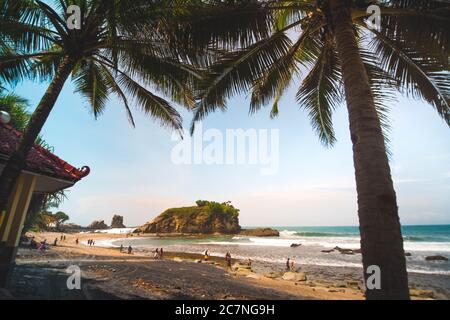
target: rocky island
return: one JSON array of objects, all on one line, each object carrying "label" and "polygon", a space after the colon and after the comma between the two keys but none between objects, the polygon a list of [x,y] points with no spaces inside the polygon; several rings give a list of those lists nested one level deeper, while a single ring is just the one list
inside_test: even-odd
[{"label": "rocky island", "polygon": [[221,203],[210,201],[198,200],[195,206],[190,207],[174,208],[168,209],[146,224],[136,229],[135,233],[170,234],[238,234],[241,229],[239,222],[239,210],[232,206],[230,202]]}]

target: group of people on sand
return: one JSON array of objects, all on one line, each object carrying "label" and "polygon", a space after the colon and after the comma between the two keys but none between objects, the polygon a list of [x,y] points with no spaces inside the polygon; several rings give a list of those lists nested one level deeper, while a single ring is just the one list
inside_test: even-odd
[{"label": "group of people on sand", "polygon": [[87,244],[90,246],[95,246],[95,241],[92,239],[88,239]]},{"label": "group of people on sand", "polygon": [[287,258],[286,265],[286,271],[296,271],[295,266],[295,261],[293,259],[289,258]]},{"label": "group of people on sand", "polygon": [[30,249],[36,250],[36,249],[40,251],[44,251],[48,249],[48,247],[47,240],[45,239],[42,241],[38,243],[35,238],[34,235],[30,240],[30,241],[29,245]]},{"label": "group of people on sand", "polygon": [[45,239],[42,241],[38,243],[33,236],[32,239],[30,241],[30,248],[32,249],[36,249],[40,251],[44,251],[49,248],[48,247],[47,240]]},{"label": "group of people on sand", "polygon": [[[127,253],[130,254],[132,254],[133,250],[132,246],[130,244],[127,249]],[[124,251],[124,247],[122,243],[120,247],[120,252],[122,253]]]},{"label": "group of people on sand", "polygon": [[[60,236],[59,241],[62,242],[66,240],[66,236],[64,234]],[[54,243],[53,241],[53,246],[57,246],[58,244],[58,238],[55,238]]]}]

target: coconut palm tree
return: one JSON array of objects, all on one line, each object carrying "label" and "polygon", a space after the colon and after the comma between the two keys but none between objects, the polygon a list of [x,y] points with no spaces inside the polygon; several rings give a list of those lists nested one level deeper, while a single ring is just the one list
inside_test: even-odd
[{"label": "coconut palm tree", "polygon": [[[450,126],[450,83],[448,54],[450,35],[450,6],[448,1],[432,0],[388,0],[372,1],[350,0],[292,0],[266,2],[261,6],[272,13],[273,32],[270,36],[222,56],[209,67],[209,76],[202,82],[192,128],[209,113],[218,110],[225,110],[227,99],[238,92],[252,92],[250,112],[254,112],[273,101],[271,114],[273,118],[279,113],[279,101],[294,79],[302,79],[296,98],[300,106],[308,111],[313,126],[324,145],[331,146],[335,141],[332,120],[333,111],[343,100],[347,104],[356,178],[362,256],[365,281],[371,280],[368,270],[370,266],[379,266],[381,273],[381,288],[367,286],[366,295],[367,299],[409,299],[408,279],[396,195],[392,180],[383,128],[387,125],[386,111],[391,106],[396,89],[410,97],[423,99],[433,106],[446,123]],[[379,30],[365,20],[372,15],[366,10],[371,3],[381,8],[381,23]]]},{"label": "coconut palm tree", "polygon": [[[27,79],[50,82],[45,94],[32,115],[15,153],[9,159],[0,177],[0,210],[4,210],[11,189],[25,162],[26,156],[36,139],[52,109],[66,81],[71,76],[77,92],[86,98],[95,117],[99,116],[105,109],[110,95],[116,95],[122,102],[130,122],[134,125],[133,117],[130,108],[130,102],[163,125],[177,130],[181,129],[181,117],[173,105],[150,90],[150,86],[164,94],[174,102],[190,107],[194,104],[189,86],[198,74],[190,67],[178,58],[176,51],[172,50],[165,38],[168,33],[158,32],[161,22],[173,15],[172,11],[167,9],[162,1],[149,1],[132,0],[108,1],[104,0],[92,1],[87,0],[73,1],[66,0],[54,1],[54,5],[50,6],[47,1],[18,1],[0,0],[0,81],[11,84]],[[77,5],[80,10],[80,29],[71,27],[67,22],[71,16],[70,5]],[[153,32],[144,33],[141,24],[145,21],[147,28],[153,28]]]},{"label": "coconut palm tree", "polygon": [[[0,176],[0,214],[5,210],[12,188],[24,165],[27,155],[48,117],[66,81],[71,76],[77,92],[86,98],[94,116],[98,117],[105,110],[109,96],[114,95],[121,100],[131,124],[134,125],[131,107],[136,107],[165,126],[177,130],[181,130],[181,117],[173,105],[166,98],[180,105],[191,108],[195,105],[191,88],[201,75],[201,67],[218,54],[218,46],[210,44],[235,43],[246,45],[252,40],[268,36],[270,29],[265,17],[269,14],[260,8],[257,1],[187,0],[58,0],[50,1],[28,0],[0,0],[0,91],[27,79],[48,82],[48,88],[28,122],[15,152],[8,160]],[[40,203],[49,201],[42,197],[33,201],[31,210],[38,210]],[[80,16],[76,16],[73,5],[79,10]],[[224,29],[213,29],[218,23]],[[154,94],[154,90],[159,92],[167,98]]]},{"label": "coconut palm tree", "polygon": [[[26,156],[48,117],[66,81],[71,75],[77,92],[86,98],[95,117],[102,114],[111,95],[117,96],[122,102],[130,122],[134,125],[131,109],[131,103],[163,125],[176,130],[181,130],[181,116],[170,102],[152,92],[149,88],[156,90],[176,103],[192,109],[195,103],[191,88],[201,75],[199,68],[216,55],[217,51],[210,43],[236,43],[247,44],[252,40],[267,36],[270,30],[266,20],[267,12],[259,7],[256,1],[229,1],[225,3],[220,0],[55,0],[49,6],[49,1],[29,0],[20,1],[0,0],[0,84],[14,85],[25,79],[50,82],[48,88],[31,117],[15,153],[9,159],[0,177],[0,212],[4,210],[12,187],[25,163]],[[80,9],[79,21],[72,19],[73,5]],[[226,28],[216,30],[212,27],[218,24]]]}]

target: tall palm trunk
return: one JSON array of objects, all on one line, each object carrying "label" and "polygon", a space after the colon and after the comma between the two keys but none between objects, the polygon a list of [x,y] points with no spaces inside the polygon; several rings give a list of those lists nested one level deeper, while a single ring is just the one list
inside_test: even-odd
[{"label": "tall palm trunk", "polygon": [[403,243],[398,212],[397,202],[380,122],[375,106],[366,70],[361,58],[351,17],[351,9],[347,0],[330,0],[330,6],[335,40],[343,74],[349,118],[351,138],[353,145],[354,161],[358,199],[358,211],[360,224],[361,244],[364,272],[366,283],[371,274],[367,273],[369,266],[379,266],[381,273],[381,289],[366,289],[366,299],[409,299],[408,281]]},{"label": "tall palm trunk", "polygon": [[28,124],[26,129],[19,142],[14,153],[10,157],[0,177],[0,212],[3,212],[6,208],[9,197],[15,182],[24,168],[26,163],[26,159],[29,152],[33,146],[50,113],[53,108],[65,82],[70,75],[73,65],[72,59],[64,58],[59,65],[55,75],[47,90],[33,114]]}]

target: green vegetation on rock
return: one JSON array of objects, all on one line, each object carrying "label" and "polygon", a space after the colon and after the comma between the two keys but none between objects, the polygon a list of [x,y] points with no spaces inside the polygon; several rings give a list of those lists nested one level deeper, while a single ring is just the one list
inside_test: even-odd
[{"label": "green vegetation on rock", "polygon": [[241,229],[238,218],[239,214],[239,210],[232,206],[230,202],[221,203],[209,201],[199,200],[197,206],[176,208],[172,208],[165,211],[154,219],[143,226],[138,228],[136,232],[143,233],[173,233],[196,234],[211,234],[215,233],[226,234],[237,234]]}]

